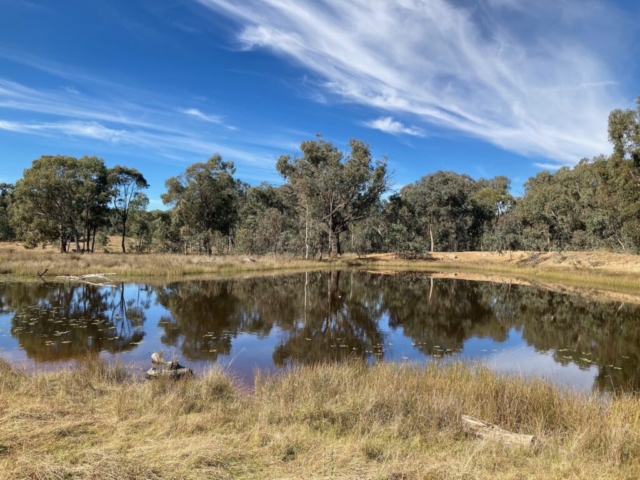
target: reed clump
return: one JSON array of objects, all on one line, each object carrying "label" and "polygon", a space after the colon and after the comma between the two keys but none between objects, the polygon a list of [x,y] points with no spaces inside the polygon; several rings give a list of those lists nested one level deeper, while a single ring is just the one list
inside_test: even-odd
[{"label": "reed clump", "polygon": [[[215,367],[191,381],[142,381],[140,374],[120,365],[107,365],[95,357],[69,370],[26,374],[0,362],[0,478],[361,478],[365,479],[478,478],[637,478],[640,474],[640,398],[630,395],[588,395],[560,389],[544,381],[497,375],[484,367],[459,364],[417,366],[392,364],[366,365],[358,362],[294,368],[276,375],[256,374],[254,393],[243,388],[223,369]],[[460,423],[460,414],[468,414],[518,433],[535,434],[541,441],[537,448],[512,447],[465,436]]]}]

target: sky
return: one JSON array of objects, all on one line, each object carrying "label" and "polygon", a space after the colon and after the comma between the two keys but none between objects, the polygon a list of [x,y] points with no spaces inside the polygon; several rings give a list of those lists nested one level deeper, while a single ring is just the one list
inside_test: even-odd
[{"label": "sky", "polygon": [[0,0],[0,182],[15,182],[40,155],[99,155],[109,167],[118,164],[138,168],[149,181],[150,208],[160,208],[165,180],[218,153],[235,163],[238,177],[251,184],[282,184],[274,165],[280,155],[298,155],[301,141],[314,139],[317,133],[346,151],[350,137],[369,142],[375,159],[387,157],[395,190],[437,170],[450,170],[476,178],[506,175],[512,179],[512,192],[521,196],[525,180],[542,170],[574,165],[581,159],[612,152],[607,139],[607,116],[614,108],[634,108],[640,87],[640,3],[634,0],[63,0]]}]

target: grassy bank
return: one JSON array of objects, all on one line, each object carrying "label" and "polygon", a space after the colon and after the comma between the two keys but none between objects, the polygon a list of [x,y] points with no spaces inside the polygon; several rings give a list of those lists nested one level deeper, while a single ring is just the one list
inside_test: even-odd
[{"label": "grassy bank", "polygon": [[[619,396],[606,400],[559,390],[543,381],[528,381],[496,375],[487,370],[459,365],[421,368],[385,364],[369,368],[360,364],[305,367],[276,377],[257,376],[255,395],[240,390],[224,372],[216,368],[194,381],[146,382],[132,378],[125,369],[91,360],[75,369],[52,373],[23,374],[0,364],[0,478],[356,478],[369,479],[552,478],[638,478],[640,474],[640,398]],[[459,420],[462,413],[496,423],[512,431],[537,435],[542,441],[540,448],[509,447],[465,436]]]},{"label": "grassy bank", "polygon": [[147,277],[172,278],[205,275],[220,275],[247,272],[262,272],[329,268],[337,266],[347,267],[351,260],[347,258],[334,261],[306,261],[296,258],[277,256],[217,256],[165,254],[64,254],[49,252],[18,251],[0,251],[0,274],[37,278],[36,272],[42,272],[48,269],[47,276],[66,275],[80,275],[92,273],[114,273],[119,277]]},{"label": "grassy bank", "polygon": [[496,252],[434,253],[429,260],[413,260],[402,258],[395,254],[382,254],[359,257],[352,255],[345,255],[333,260],[305,260],[300,258],[268,255],[264,256],[206,256],[202,255],[101,253],[93,254],[62,254],[49,250],[27,250],[16,244],[0,244],[0,275],[37,279],[36,272],[47,271],[48,279],[60,275],[79,275],[93,273],[114,273],[116,280],[140,278],[172,279],[210,275],[223,276],[243,274],[314,270],[337,268],[356,268],[389,272],[409,270],[490,275],[501,281],[523,279],[532,283],[556,284],[634,293],[640,289],[640,256],[600,252],[579,252],[545,253],[521,252],[500,254]]},{"label": "grassy bank", "polygon": [[[414,262],[412,269],[453,273],[457,272],[492,276],[498,281],[508,282],[513,279],[522,279],[526,283],[552,287],[559,285],[568,285],[588,289],[599,289],[632,293],[637,293],[640,288],[640,275],[612,270],[583,268],[575,269],[561,267],[537,266],[484,262],[463,262],[440,261],[436,262]],[[407,269],[407,262],[391,262],[386,265],[387,268]],[[472,275],[462,275],[461,278],[475,279]],[[372,268],[379,268],[379,265]]]}]

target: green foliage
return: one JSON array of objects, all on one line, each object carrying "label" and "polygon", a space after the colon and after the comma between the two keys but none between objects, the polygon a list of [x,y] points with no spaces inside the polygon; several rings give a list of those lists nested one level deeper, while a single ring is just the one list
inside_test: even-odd
[{"label": "green foliage", "polygon": [[279,158],[276,168],[285,179],[289,181],[299,210],[304,212],[305,222],[310,218],[323,225],[328,233],[330,242],[329,248],[330,254],[334,256],[340,253],[340,235],[354,223],[364,219],[379,202],[382,194],[388,190],[389,179],[385,160],[373,162],[369,146],[361,141],[352,139],[349,143],[351,151],[346,157],[334,144],[318,139],[301,143],[302,156],[295,158],[284,156]]},{"label": "green foliage", "polygon": [[624,158],[631,159],[636,166],[640,165],[640,95],[637,100],[637,110],[623,110],[617,109],[611,112],[608,125],[609,140],[614,144],[614,155],[619,158]]},{"label": "green foliage", "polygon": [[102,160],[95,157],[84,157],[80,159],[64,156],[44,156],[33,162],[32,167],[25,170],[22,178],[16,184],[14,195],[15,199],[11,210],[12,224],[21,238],[37,238],[41,241],[60,241],[61,252],[67,251],[67,240],[74,240],[76,251],[81,251],[80,239],[83,232],[87,232],[85,239],[86,248],[89,248],[89,236],[106,218],[109,195],[107,180],[107,171]]},{"label": "green foliage", "polygon": [[297,225],[295,211],[295,207],[291,202],[290,188],[284,187],[277,188],[265,183],[258,186],[249,188],[243,200],[239,213],[239,225],[235,243],[241,252],[263,254],[271,253],[275,254],[290,250],[297,245],[295,232]]},{"label": "green foliage", "polygon": [[149,188],[149,185],[144,177],[140,172],[133,168],[117,165],[108,171],[109,185],[111,188],[111,198],[113,211],[118,218],[121,229],[122,239],[121,247],[123,252],[126,252],[125,244],[127,225],[131,211],[139,210],[142,208],[146,209],[148,202],[140,190]]},{"label": "green foliage", "polygon": [[14,240],[16,237],[15,232],[10,223],[9,213],[9,209],[13,202],[14,193],[14,186],[6,183],[0,183],[0,241],[7,241]]},{"label": "green foliage", "polygon": [[241,198],[245,195],[246,185],[232,177],[235,171],[233,162],[224,162],[220,155],[214,155],[205,163],[197,163],[188,167],[184,173],[176,177],[169,178],[165,183],[168,192],[162,195],[162,199],[165,204],[173,206],[174,217],[183,227],[183,236],[188,237],[190,241],[202,246],[205,253],[212,254],[213,236],[216,232],[225,236],[229,239],[229,251],[231,247],[231,236],[238,220],[238,211]]},{"label": "green foliage", "polygon": [[405,250],[414,251],[434,250],[445,251],[474,250],[481,247],[483,232],[495,229],[499,218],[509,210],[513,203],[513,197],[508,193],[509,181],[506,177],[499,177],[489,180],[483,179],[476,181],[467,175],[463,175],[452,172],[440,171],[426,176],[402,189],[399,198],[395,198],[389,205],[396,213],[390,217],[396,218],[395,233],[404,232],[410,239],[404,244]]},{"label": "green foliage", "polygon": [[235,178],[235,165],[214,154],[207,162],[192,164],[180,175],[168,179],[162,199],[169,211],[147,211],[149,199],[141,192],[149,186],[143,175],[133,168],[119,165],[107,170],[101,158],[89,157],[44,156],[33,162],[15,186],[0,183],[0,242],[20,238],[30,249],[41,243],[58,241],[64,253],[72,240],[77,250],[92,250],[96,239],[104,246],[108,234],[121,233],[123,252],[126,238],[135,252],[232,253],[314,256],[328,251],[333,257],[344,250],[361,254],[392,251],[409,252],[481,250],[578,250],[601,249],[640,253],[640,96],[636,110],[615,110],[610,114],[608,132],[614,153],[580,161],[574,168],[563,167],[554,173],[543,171],[526,181],[524,197],[515,199],[510,193],[510,180],[504,176],[481,180],[448,171],[433,172],[383,199],[390,186],[386,160],[373,161],[369,146],[360,140],[350,140],[348,154],[321,138],[300,143],[300,157],[281,156],[275,166],[287,183],[277,187],[265,183],[251,187]]}]

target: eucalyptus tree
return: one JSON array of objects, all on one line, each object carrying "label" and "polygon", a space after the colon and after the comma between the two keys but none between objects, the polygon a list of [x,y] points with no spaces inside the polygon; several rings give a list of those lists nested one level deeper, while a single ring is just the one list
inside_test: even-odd
[{"label": "eucalyptus tree", "polygon": [[470,200],[474,187],[474,180],[467,175],[463,175],[452,172],[440,171],[424,176],[418,181],[403,188],[400,193],[413,213],[416,223],[416,227],[425,240],[428,235],[429,249],[432,253],[435,249],[457,251],[461,249],[472,249],[474,233],[477,227],[473,206]]},{"label": "eucalyptus tree", "polygon": [[9,209],[13,202],[14,185],[5,183],[0,183],[0,241],[7,241],[15,239],[15,233],[10,223],[9,213]]},{"label": "eucalyptus tree", "polygon": [[296,216],[290,204],[288,197],[284,192],[285,187],[275,187],[264,182],[260,185],[248,188],[239,210],[239,224],[236,239],[240,248],[244,251],[251,253],[276,253],[287,248],[291,242],[291,237],[295,231]]},{"label": "eucalyptus tree", "polygon": [[348,229],[351,224],[364,218],[389,188],[389,176],[387,170],[386,160],[373,161],[369,146],[361,141],[353,139],[349,142],[350,152],[347,156],[331,143],[320,139],[302,142],[300,148],[302,153],[300,157],[281,156],[278,160],[276,167],[279,172],[290,184],[296,196],[299,209],[323,224],[329,237],[330,255],[335,256],[340,253],[340,235]]},{"label": "eucalyptus tree", "polygon": [[161,196],[163,203],[174,207],[174,214],[183,224],[185,231],[200,238],[206,253],[211,255],[213,234],[217,232],[227,237],[230,251],[233,230],[238,220],[238,210],[240,198],[244,196],[246,191],[246,185],[233,177],[235,170],[233,162],[223,161],[221,156],[217,154],[204,163],[196,163],[188,167],[183,174],[168,179],[165,183],[167,192]]},{"label": "eucalyptus tree", "polygon": [[417,224],[415,214],[413,207],[401,193],[395,193],[383,201],[382,211],[383,221],[381,226],[384,243],[383,249],[388,251],[413,252],[423,250],[425,245],[421,229]]},{"label": "eucalyptus tree", "polygon": [[150,249],[152,242],[152,227],[153,215],[147,209],[149,201],[146,195],[141,193],[134,198],[130,203],[129,226],[128,230],[133,241],[134,248],[138,253]]},{"label": "eucalyptus tree", "polygon": [[78,190],[78,197],[77,201],[79,202],[81,223],[83,227],[85,246],[84,251],[93,252],[97,230],[107,224],[109,212],[108,205],[111,193],[109,188],[107,170],[102,159],[95,157],[84,156],[78,160],[78,174],[81,186]]},{"label": "eucalyptus tree", "polygon": [[43,156],[33,162],[31,168],[25,169],[23,176],[15,185],[15,200],[12,210],[12,223],[24,239],[34,235],[41,240],[50,240],[59,239],[61,252],[66,252],[66,243],[69,238],[74,240],[77,252],[81,251],[80,246],[80,236],[84,229],[99,223],[101,215],[106,215],[107,187],[106,177],[107,173],[103,160],[94,157],[83,157],[79,159],[67,156]]},{"label": "eucalyptus tree", "polygon": [[624,110],[618,109],[612,111],[609,116],[608,123],[608,128],[609,140],[614,144],[614,154],[620,158],[632,159],[636,167],[640,167],[640,96],[637,97],[637,110],[628,109]]},{"label": "eucalyptus tree", "polygon": [[578,190],[574,188],[575,176],[573,171],[567,167],[563,167],[554,174],[546,171],[540,172],[525,183],[525,196],[519,204],[524,226],[523,232],[529,243],[528,247],[538,250],[565,249],[571,245],[573,236],[577,231],[584,231],[585,227],[582,221],[582,207],[580,203]]},{"label": "eucalyptus tree", "polygon": [[633,160],[622,158],[615,154],[607,158],[602,156],[588,162],[582,162],[575,169],[584,179],[588,187],[583,190],[588,194],[589,202],[584,211],[584,222],[587,226],[588,232],[595,242],[588,247],[595,248],[602,246],[614,249],[636,253],[640,251],[640,185],[638,181],[637,170]]},{"label": "eucalyptus tree", "polygon": [[139,201],[136,205],[136,200],[142,194],[142,190],[150,187],[143,175],[137,169],[117,165],[109,170],[109,183],[112,189],[112,202],[113,210],[119,221],[122,234],[122,240],[121,244],[122,252],[126,252],[125,243],[127,229],[127,225],[132,207],[139,206]]}]

